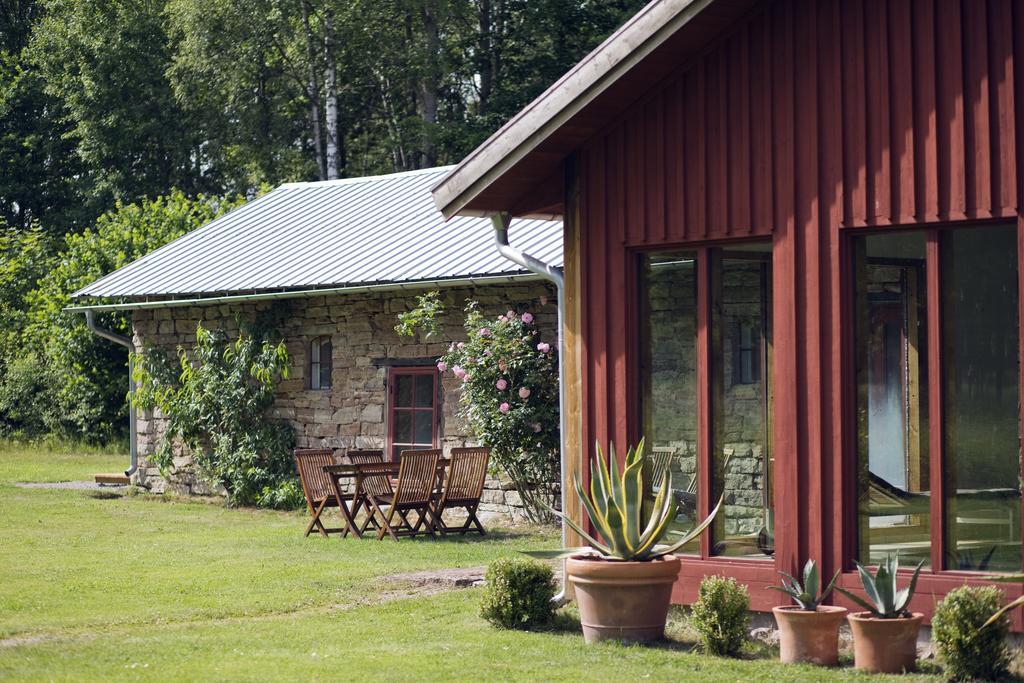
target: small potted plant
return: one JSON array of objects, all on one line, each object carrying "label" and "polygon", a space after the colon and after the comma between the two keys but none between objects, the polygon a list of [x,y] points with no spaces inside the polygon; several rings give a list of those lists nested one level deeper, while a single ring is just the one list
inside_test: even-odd
[{"label": "small potted plant", "polygon": [[853,633],[855,668],[875,673],[897,673],[914,670],[916,660],[916,646],[918,633],[923,619],[923,614],[910,612],[907,608],[914,593],[923,562],[918,564],[907,587],[898,590],[897,581],[899,562],[897,552],[895,556],[887,556],[873,574],[861,564],[856,564],[865,593],[871,603],[837,585],[836,589],[866,611],[849,614],[848,619]]},{"label": "small potted plant", "polygon": [[801,581],[789,574],[782,572],[782,586],[772,586],[768,588],[788,594],[796,604],[789,606],[775,606],[773,611],[780,633],[780,660],[787,663],[811,663],[827,666],[835,666],[838,662],[838,630],[848,610],[842,607],[821,604],[832,591],[839,574],[835,574],[829,584],[819,593],[820,581],[818,568],[814,560],[808,560],[804,567]]},{"label": "small potted plant", "polygon": [[[590,490],[585,490],[577,475],[574,479],[574,487],[600,540],[571,519],[556,511],[563,520],[591,545],[582,547],[526,553],[536,557],[565,557],[567,577],[574,587],[585,640],[589,643],[609,639],[637,642],[656,640],[663,638],[672,589],[680,568],[680,560],[672,554],[697,537],[711,524],[721,504],[703,521],[670,545],[660,544],[676,515],[676,503],[672,494],[671,475],[667,467],[648,515],[644,514],[643,454],[645,442],[641,439],[635,450],[629,449],[622,472],[612,473],[598,446],[591,465]],[[616,461],[614,447],[610,446],[610,461]]]}]

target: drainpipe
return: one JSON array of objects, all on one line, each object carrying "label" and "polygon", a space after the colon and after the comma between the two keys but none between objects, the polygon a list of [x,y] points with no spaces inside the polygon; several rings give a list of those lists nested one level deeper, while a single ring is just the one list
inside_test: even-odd
[{"label": "drainpipe", "polygon": [[[558,361],[560,452],[560,472],[561,508],[563,513],[567,513],[566,506],[566,414],[564,380],[564,341],[563,337],[564,309],[564,278],[562,269],[539,260],[510,245],[508,235],[511,218],[508,213],[501,213],[491,217],[492,224],[495,230],[495,238],[497,249],[502,256],[551,282],[555,285],[557,294],[557,345]],[[567,582],[566,563],[564,559],[562,564],[563,588],[553,599],[558,605],[567,602],[566,588]],[[568,528],[563,520],[561,527],[561,537],[563,548],[568,545]]]},{"label": "drainpipe", "polygon": [[129,478],[138,470],[137,433],[137,416],[134,404],[135,383],[132,374],[132,354],[135,350],[132,341],[127,337],[100,327],[96,324],[94,310],[85,310],[87,326],[93,333],[99,336],[125,347],[129,350],[129,409],[130,453],[130,467],[123,473]]}]

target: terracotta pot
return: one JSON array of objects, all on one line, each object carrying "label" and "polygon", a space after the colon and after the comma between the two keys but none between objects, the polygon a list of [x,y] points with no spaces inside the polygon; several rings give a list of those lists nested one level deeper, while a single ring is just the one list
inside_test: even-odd
[{"label": "terracotta pot", "polygon": [[914,613],[909,617],[890,619],[881,619],[870,616],[871,612],[859,612],[848,615],[853,636],[854,646],[855,668],[874,673],[898,673],[914,670],[916,663],[916,650],[917,638],[924,614]]},{"label": "terracotta pot", "polygon": [[780,631],[780,660],[786,663],[810,663],[826,666],[834,666],[838,664],[838,634],[839,628],[848,611],[843,607],[821,605],[814,611],[806,611],[797,606],[774,607],[773,612]]},{"label": "terracotta pot", "polygon": [[647,562],[621,562],[579,557],[570,558],[566,565],[568,576],[574,587],[584,636],[587,643],[613,639],[634,642],[646,642],[663,638],[673,585],[679,573],[680,559],[670,556]]}]

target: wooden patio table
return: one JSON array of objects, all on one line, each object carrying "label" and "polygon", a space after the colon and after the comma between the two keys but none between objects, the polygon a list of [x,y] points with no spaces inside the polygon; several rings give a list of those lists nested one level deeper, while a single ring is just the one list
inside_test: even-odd
[{"label": "wooden patio table", "polygon": [[[394,477],[398,475],[401,463],[392,461],[381,463],[340,464],[324,466],[323,470],[331,480],[336,494],[346,531],[343,536],[350,532],[358,538],[362,538],[362,533],[357,524],[354,516],[358,511],[356,507],[360,499],[365,495],[361,487],[367,477],[384,475]],[[341,481],[347,479],[354,480],[351,502],[351,509],[346,503],[341,488]],[[450,458],[441,458],[438,462],[437,474],[439,489],[443,481],[446,469],[450,463]],[[368,514],[373,518],[374,512],[371,506],[367,505]]]}]

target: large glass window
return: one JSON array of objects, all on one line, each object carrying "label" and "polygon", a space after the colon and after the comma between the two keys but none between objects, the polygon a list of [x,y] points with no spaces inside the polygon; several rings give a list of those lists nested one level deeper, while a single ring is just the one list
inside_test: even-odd
[{"label": "large glass window", "polygon": [[[773,553],[769,408],[770,346],[770,244],[757,245],[648,255],[642,258],[640,272],[642,431],[648,446],[647,475],[656,488],[663,472],[670,470],[678,514],[673,528],[677,533],[690,529],[701,519],[698,497],[702,455],[710,469],[713,499],[723,496],[725,503],[712,532],[712,554],[766,558]],[[698,407],[705,399],[712,423],[708,434],[699,434]],[[711,387],[698,386],[698,362],[705,357]],[[700,545],[695,541],[685,551],[697,553]],[[705,353],[699,353],[699,344],[706,344]],[[708,259],[704,267],[698,267],[701,258]],[[702,438],[710,446],[701,451]],[[710,331],[702,336],[701,327]]]},{"label": "large glass window", "polygon": [[1019,403],[1018,273],[1016,228],[1004,227],[974,230],[958,230],[944,235],[941,249],[945,438],[944,485],[946,500],[947,566],[951,569],[1015,571],[1021,569]]},{"label": "large glass window", "polygon": [[[678,515],[673,528],[684,531],[692,527],[697,517],[697,345],[696,255],[692,252],[676,252],[645,256],[641,265],[641,370],[643,401],[643,434],[646,438],[649,460],[646,475],[656,486],[666,469],[671,471],[674,497],[678,506]],[[694,543],[685,550],[696,553],[698,544]]]},{"label": "large glass window", "polygon": [[862,561],[875,563],[898,549],[905,562],[930,561],[931,531],[930,519],[927,380],[926,261],[926,238],[923,232],[898,233],[865,237],[856,242],[857,312],[858,470],[859,554]]},{"label": "large glass window", "polygon": [[747,247],[710,250],[712,289],[711,363],[713,394],[713,500],[724,495],[724,506],[716,519],[713,552],[722,555],[765,558],[774,552],[771,488],[772,463],[769,434],[769,371],[771,354],[770,297],[771,270],[770,244],[764,243]]},{"label": "large glass window", "polygon": [[[1017,229],[1010,226],[895,233],[862,237],[854,241],[856,279],[859,557],[872,564],[898,550],[905,562],[921,561],[937,570],[1019,571],[1021,567],[1021,494]],[[928,425],[941,417],[941,426],[933,436]],[[942,497],[930,489],[942,482]]]}]

